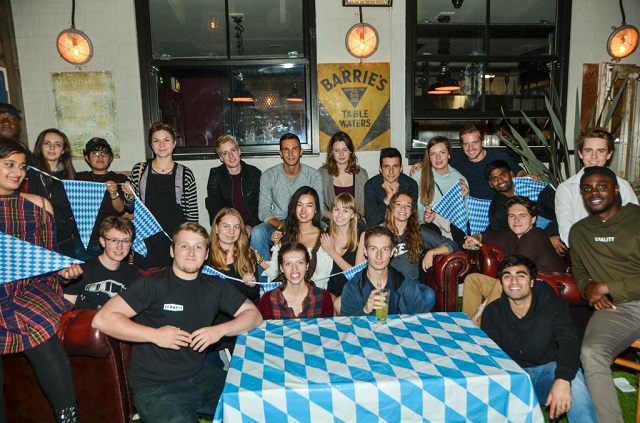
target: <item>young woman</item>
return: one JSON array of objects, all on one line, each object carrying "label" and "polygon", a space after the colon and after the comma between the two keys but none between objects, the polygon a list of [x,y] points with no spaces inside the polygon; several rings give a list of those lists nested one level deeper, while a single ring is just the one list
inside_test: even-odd
[{"label": "young woman", "polygon": [[[148,143],[153,151],[154,157],[151,161],[137,163],[133,168],[130,175],[131,183],[123,186],[127,208],[131,209],[134,204],[134,191],[158,221],[167,234],[172,234],[177,227],[185,221],[198,222],[198,212],[196,182],[192,170],[174,161],[173,154],[176,144],[176,134],[174,128],[168,124],[157,122],[151,125],[148,132]],[[170,266],[171,258],[169,253],[170,241],[166,235],[159,233],[145,240],[148,252],[145,258],[136,255],[133,262],[141,269]]]},{"label": "young woman", "polygon": [[[74,395],[69,362],[57,335],[60,316],[69,309],[70,303],[64,301],[62,290],[56,275],[47,274],[9,282],[0,285],[0,377],[3,355],[21,352],[27,356],[48,399],[55,409],[58,421],[77,422],[76,400]],[[53,230],[53,209],[49,201],[36,195],[18,192],[18,188],[26,176],[26,148],[21,144],[8,141],[0,143],[0,231],[33,244],[52,250],[57,247]],[[6,421],[2,387],[0,380],[0,421]],[[65,277],[78,277],[82,270],[72,275],[61,271]]]},{"label": "young woman", "polygon": [[[355,265],[356,255],[358,244],[358,236],[357,219],[355,201],[351,194],[346,193],[342,193],[334,198],[332,203],[330,224],[327,232],[321,235],[321,246],[333,260],[333,267],[330,274],[335,274],[349,269]],[[339,297],[342,293],[343,288],[347,281],[346,277],[341,273],[330,278],[328,284],[328,289],[334,296]]]},{"label": "young woman", "polygon": [[465,178],[455,169],[449,165],[451,154],[451,147],[448,139],[442,136],[438,136],[429,140],[426,148],[421,167],[412,177],[419,185],[418,218],[429,224],[433,223],[440,229],[441,233],[449,238],[459,241],[463,241],[465,228],[452,228],[449,221],[432,210],[433,206],[455,185],[460,183],[464,197],[469,191],[468,184]]},{"label": "young woman", "polygon": [[271,261],[266,261],[261,257],[257,257],[258,263],[267,274],[271,282],[280,274],[277,259],[281,243],[300,242],[308,249],[310,256],[306,277],[320,287],[326,289],[330,273],[333,266],[333,260],[321,246],[321,215],[318,194],[315,189],[304,185],[295,192],[289,204],[287,216],[285,220],[284,233],[280,231],[275,231],[272,236],[273,247]]},{"label": "young woman", "polygon": [[310,263],[310,257],[307,247],[299,242],[284,243],[278,252],[278,267],[281,274],[282,285],[266,294],[261,298],[258,307],[264,319],[316,318],[321,317],[334,317],[334,312],[332,298],[329,292],[316,286],[305,277]]},{"label": "young woman", "polygon": [[[65,255],[85,260],[89,257],[84,253],[84,247],[80,238],[75,221],[64,186],[60,182],[40,174],[39,176],[44,184],[49,187],[48,198],[53,207],[56,224],[58,247],[60,252]],[[55,128],[50,128],[41,132],[38,136],[33,151],[34,155],[41,163],[43,171],[60,179],[74,179],[76,173],[72,161],[72,151],[68,138],[65,133]]]},{"label": "young woman", "polygon": [[209,264],[213,268],[228,276],[242,280],[242,283],[234,280],[228,280],[249,299],[255,302],[259,299],[259,287],[256,283],[256,258],[250,247],[243,220],[239,212],[232,208],[222,208],[215,216],[212,223]]},{"label": "young woman", "polygon": [[355,198],[357,218],[361,220],[364,216],[364,186],[368,179],[368,175],[365,169],[360,167],[358,163],[353,142],[347,133],[341,131],[335,133],[331,138],[328,145],[326,162],[319,170],[322,178],[323,186],[323,194],[325,203],[322,208],[323,217],[330,221],[332,212],[331,205],[335,197],[342,193],[349,193]]}]

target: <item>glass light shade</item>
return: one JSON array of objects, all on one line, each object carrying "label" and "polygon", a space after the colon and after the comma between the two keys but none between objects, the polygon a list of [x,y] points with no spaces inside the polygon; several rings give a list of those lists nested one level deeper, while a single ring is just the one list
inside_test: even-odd
[{"label": "glass light shade", "polygon": [[635,52],[638,46],[639,38],[639,34],[638,29],[631,25],[623,25],[616,29],[611,35],[607,43],[607,52],[612,58],[618,60],[627,57]]},{"label": "glass light shade", "polygon": [[82,65],[87,63],[92,58],[93,52],[93,47],[91,41],[84,33],[73,28],[65,29],[57,36],[57,50],[61,57],[68,63],[76,65]]},{"label": "glass light shade", "polygon": [[351,27],[347,33],[345,40],[346,50],[353,56],[360,59],[369,57],[374,54],[378,47],[379,41],[378,34],[374,27],[366,23],[360,23]]}]

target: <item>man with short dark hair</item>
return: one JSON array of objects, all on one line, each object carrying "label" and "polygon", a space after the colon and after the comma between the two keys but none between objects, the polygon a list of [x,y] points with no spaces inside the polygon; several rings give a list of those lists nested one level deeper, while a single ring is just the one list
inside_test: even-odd
[{"label": "man with short dark hair", "polygon": [[390,230],[381,226],[376,226],[367,230],[364,237],[365,255],[368,261],[367,267],[355,275],[345,286],[342,293],[340,315],[347,316],[369,315],[384,306],[384,297],[377,291],[384,289],[390,289],[389,314],[409,314],[424,313],[429,311],[426,304],[417,279],[405,278],[403,274],[389,266],[396,247],[396,238]]},{"label": "man with short dark hair", "polygon": [[[494,232],[502,232],[510,230],[507,220],[507,211],[505,205],[508,200],[516,195],[515,188],[513,181],[514,174],[510,169],[508,164],[502,160],[496,160],[491,162],[485,167],[484,174],[489,185],[495,192],[489,208],[489,229]],[[560,256],[569,251],[560,239],[558,229],[555,213],[555,190],[549,185],[541,191],[536,201],[538,212],[538,220],[543,217],[547,224],[543,229]]]},{"label": "man with short dark hair", "polygon": [[[604,129],[595,127],[587,130],[581,134],[577,142],[577,148],[578,154],[584,166],[578,173],[568,178],[557,187],[555,198],[555,208],[559,229],[559,233],[563,242],[569,247],[569,233],[572,225],[589,215],[589,211],[582,201],[580,182],[586,168],[594,166],[606,167],[614,152],[614,136]],[[629,183],[624,179],[617,176],[617,183],[623,206],[630,203],[638,205],[638,199]]]},{"label": "man with short dark hair", "polygon": [[399,191],[404,191],[410,194],[416,203],[418,199],[418,186],[415,180],[403,173],[402,157],[399,151],[395,148],[383,148],[380,152],[380,163],[379,174],[374,176],[367,181],[364,188],[365,193],[364,204],[366,220],[369,226],[374,226],[382,223],[388,205],[391,197]]},{"label": "man with short dark hair", "polygon": [[526,176],[526,172],[519,167],[506,153],[493,149],[485,149],[483,145],[483,136],[480,130],[474,125],[466,125],[459,131],[459,136],[462,152],[457,152],[453,156],[450,164],[464,176],[469,182],[470,195],[476,198],[483,199],[492,199],[494,192],[484,181],[484,169],[487,164],[495,160],[502,160],[508,164],[511,171],[517,176]]},{"label": "man with short dark hair", "polygon": [[0,103],[0,136],[2,136],[19,142],[21,133],[21,110],[11,104],[5,103]]},{"label": "man with short dark hair", "polygon": [[[130,364],[130,379],[136,408],[145,422],[195,422],[200,415],[212,420],[225,380],[226,372],[205,362],[205,349],[225,336],[234,336],[261,325],[262,318],[255,305],[230,284],[225,283],[217,277],[201,274],[201,269],[208,257],[209,235],[205,228],[194,222],[185,222],[175,230],[170,251],[173,258],[172,266],[152,276],[138,278],[132,286],[107,302],[98,312],[93,321],[94,327],[113,337],[134,343]],[[213,325],[214,320],[221,311],[235,318],[225,323]]]},{"label": "man with short dark hair", "polygon": [[620,205],[618,179],[613,171],[606,167],[592,166],[585,169],[580,179],[580,187],[583,201],[590,215],[574,224],[569,232],[572,272],[579,289],[588,303],[596,309],[588,323],[583,340],[581,358],[584,365],[586,379],[600,422],[622,422],[622,415],[610,367],[616,356],[629,347],[632,342],[640,338],[640,206],[633,204]]},{"label": "man with short dark hair", "polygon": [[288,132],[280,138],[280,156],[284,162],[268,169],[263,173],[260,182],[260,191],[258,211],[258,217],[262,223],[253,228],[250,241],[252,248],[262,257],[271,257],[270,250],[271,235],[277,229],[283,228],[290,200],[297,189],[304,186],[309,186],[315,189],[319,197],[319,203],[316,207],[321,208],[324,203],[322,198],[323,188],[320,173],[315,169],[300,162],[303,152],[300,141],[297,135]]},{"label": "man with short dark hair", "polygon": [[230,135],[222,135],[216,141],[215,146],[216,152],[222,164],[210,170],[207,187],[206,207],[209,215],[209,221],[212,222],[217,213],[223,208],[230,207],[238,210],[244,221],[247,234],[251,233],[252,228],[260,223],[258,216],[258,206],[259,200],[261,171],[254,166],[248,164],[241,160],[241,150],[236,140]]},{"label": "man with short dark hair", "polygon": [[566,304],[556,295],[554,289],[542,281],[536,281],[537,270],[535,264],[526,257],[516,255],[507,257],[498,265],[498,273],[504,293],[500,298],[487,306],[482,323],[482,328],[493,341],[530,375],[538,400],[549,408],[549,415],[552,420],[566,413],[569,421],[578,423],[595,422],[593,405],[580,366],[580,341]]}]

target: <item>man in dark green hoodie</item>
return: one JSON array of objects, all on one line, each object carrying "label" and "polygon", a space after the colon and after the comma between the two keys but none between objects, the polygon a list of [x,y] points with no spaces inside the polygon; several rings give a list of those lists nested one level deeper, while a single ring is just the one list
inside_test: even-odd
[{"label": "man in dark green hoodie", "polygon": [[583,341],[581,356],[585,371],[585,376],[600,422],[623,422],[622,415],[610,368],[614,358],[640,337],[640,206],[633,204],[620,205],[617,178],[613,171],[608,168],[595,166],[586,168],[580,180],[580,189],[585,206],[591,214],[572,226],[569,237],[571,248],[572,271],[579,289],[589,304],[596,309],[587,326]]}]

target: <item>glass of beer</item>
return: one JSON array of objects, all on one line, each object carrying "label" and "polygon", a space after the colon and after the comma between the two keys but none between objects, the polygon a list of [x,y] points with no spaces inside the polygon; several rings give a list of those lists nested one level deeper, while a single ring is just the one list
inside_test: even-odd
[{"label": "glass of beer", "polygon": [[384,304],[382,308],[375,310],[376,316],[378,322],[383,322],[387,320],[389,307],[390,293],[390,289],[379,289],[376,293],[376,295],[384,297]]},{"label": "glass of beer", "polygon": [[480,246],[477,244],[472,244],[467,247],[467,260],[470,265],[474,265],[478,264],[480,255]]}]

